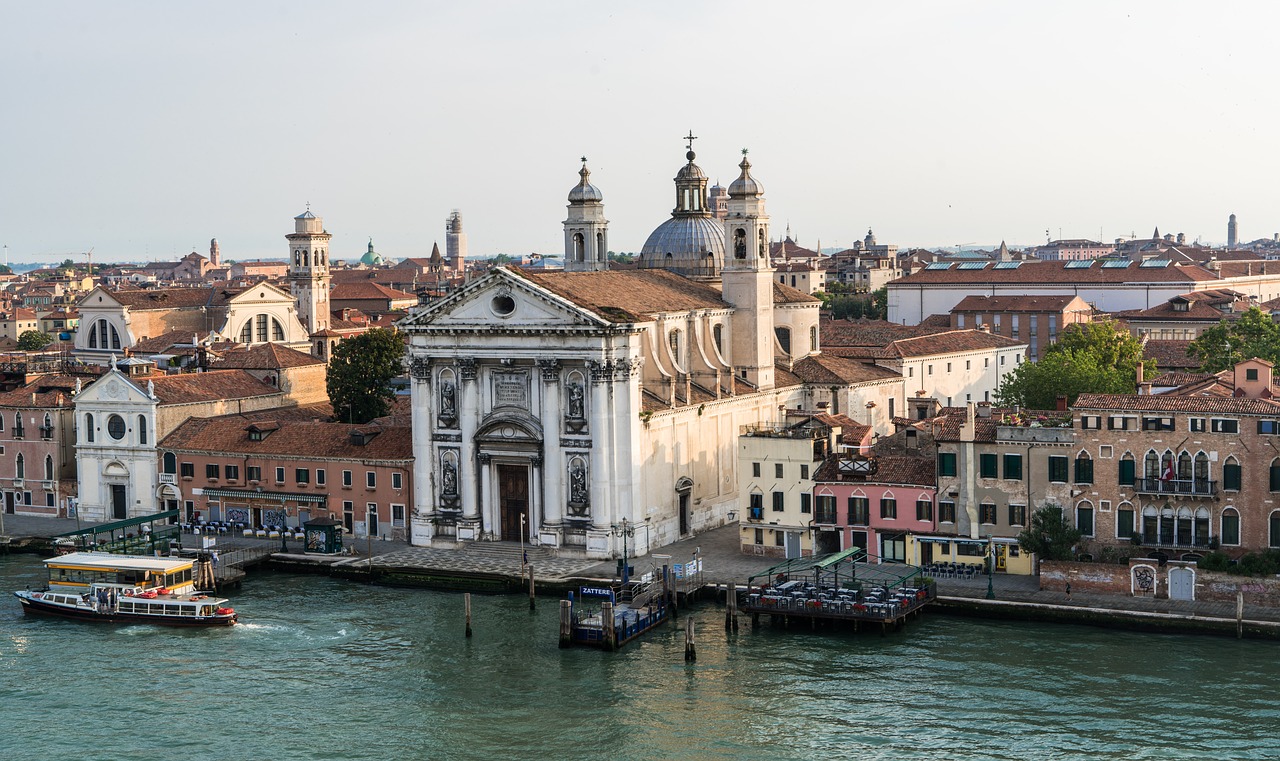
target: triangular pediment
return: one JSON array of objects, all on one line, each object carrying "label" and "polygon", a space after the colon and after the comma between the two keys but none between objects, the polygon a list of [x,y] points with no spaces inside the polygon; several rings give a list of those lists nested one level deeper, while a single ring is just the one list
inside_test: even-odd
[{"label": "triangular pediment", "polygon": [[100,377],[92,383],[84,387],[75,397],[77,405],[81,405],[97,403],[122,403],[149,402],[150,398],[142,388],[118,370],[112,370]]},{"label": "triangular pediment", "polygon": [[610,324],[569,301],[522,278],[515,277],[503,269],[496,269],[443,300],[416,310],[398,323],[400,328],[412,334],[415,328],[426,329],[435,328],[493,330],[584,329],[606,327]]},{"label": "triangular pediment", "polygon": [[229,298],[228,303],[233,306],[251,306],[257,304],[284,302],[291,303],[295,300],[291,294],[266,282],[261,282]]},{"label": "triangular pediment", "polygon": [[105,309],[119,309],[122,305],[107,289],[101,286],[96,286],[76,303],[79,310]]}]

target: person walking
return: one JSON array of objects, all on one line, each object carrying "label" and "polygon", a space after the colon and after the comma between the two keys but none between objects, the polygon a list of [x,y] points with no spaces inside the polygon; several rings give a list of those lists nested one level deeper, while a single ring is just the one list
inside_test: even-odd
[{"label": "person walking", "polygon": [[1071,599],[1071,586],[1069,582],[1065,586],[1065,595],[1067,600],[1070,601]]}]

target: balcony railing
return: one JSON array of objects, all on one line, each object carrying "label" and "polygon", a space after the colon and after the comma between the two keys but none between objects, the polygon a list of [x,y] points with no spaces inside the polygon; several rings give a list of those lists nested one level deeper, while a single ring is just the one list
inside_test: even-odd
[{"label": "balcony railing", "polygon": [[1214,549],[1219,545],[1219,537],[1205,534],[1188,536],[1185,532],[1178,536],[1172,536],[1165,532],[1163,536],[1153,531],[1152,533],[1135,533],[1134,542],[1140,546],[1165,550],[1190,551],[1204,551]]},{"label": "balcony railing", "polygon": [[818,509],[815,514],[815,524],[826,525],[833,525],[837,523],[837,512],[834,510],[826,510]]},{"label": "balcony railing", "polygon": [[1203,496],[1216,496],[1218,488],[1217,481],[1202,479],[1179,479],[1141,478],[1136,481],[1135,487],[1138,492],[1148,494]]},{"label": "balcony railing", "polygon": [[763,520],[763,508],[755,507],[749,508],[748,515],[748,520],[755,521]]},{"label": "balcony railing", "polygon": [[160,473],[158,479],[160,484],[171,484],[175,483],[175,474],[169,473]]}]

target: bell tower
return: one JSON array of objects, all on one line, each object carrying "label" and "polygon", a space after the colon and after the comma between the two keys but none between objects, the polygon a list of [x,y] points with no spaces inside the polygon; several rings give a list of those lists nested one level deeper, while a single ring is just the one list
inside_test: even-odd
[{"label": "bell tower", "polygon": [[309,209],[308,203],[308,210],[295,218],[295,231],[285,237],[289,240],[290,256],[289,280],[292,293],[297,302],[299,320],[311,335],[328,329],[330,317],[330,300],[329,244],[332,236],[324,230],[322,218],[315,216]]},{"label": "bell tower", "polygon": [[725,264],[721,274],[723,299],[735,307],[731,320],[730,361],[738,378],[746,380],[762,390],[774,388],[773,270],[769,257],[769,218],[766,213],[762,185],[751,176],[747,150],[743,149],[743,158],[740,164],[741,174],[729,187],[724,224],[726,249]]},{"label": "bell tower", "polygon": [[584,155],[579,173],[581,182],[570,191],[567,218],[563,223],[565,236],[564,269],[569,272],[602,271],[608,268],[608,245],[607,232],[608,220],[604,217],[603,197],[601,191],[589,182],[590,175]]}]

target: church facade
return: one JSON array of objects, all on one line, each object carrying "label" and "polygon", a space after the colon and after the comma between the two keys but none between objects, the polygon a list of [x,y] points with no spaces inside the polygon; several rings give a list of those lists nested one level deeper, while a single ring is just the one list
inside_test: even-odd
[{"label": "church facade", "polygon": [[737,501],[737,438],[743,428],[771,424],[806,398],[803,382],[785,368],[818,353],[818,300],[773,282],[763,190],[744,155],[739,178],[730,186],[722,220],[712,216],[703,174],[691,149],[676,178],[677,208],[645,243],[638,270],[609,270],[602,193],[590,183],[585,164],[569,197],[564,271],[544,272],[501,267],[400,321],[409,338],[415,466],[414,545],[475,540],[525,540],[603,558],[642,552],[733,520]]}]

